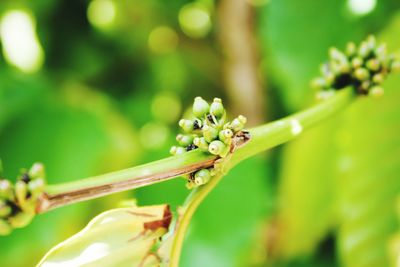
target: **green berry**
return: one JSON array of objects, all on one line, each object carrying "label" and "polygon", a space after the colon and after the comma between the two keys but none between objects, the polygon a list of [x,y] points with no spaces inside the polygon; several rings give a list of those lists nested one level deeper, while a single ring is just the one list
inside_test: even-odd
[{"label": "green berry", "polygon": [[361,58],[365,58],[364,59],[368,57],[372,51],[372,47],[368,43],[364,41],[364,42],[361,43],[358,50],[358,54]]},{"label": "green berry", "polygon": [[18,180],[15,185],[15,194],[18,202],[20,206],[24,206],[25,204],[28,193],[28,186],[24,181],[20,180]]},{"label": "green berry", "polygon": [[179,145],[186,147],[186,146],[190,145],[193,141],[194,138],[193,135],[190,135],[178,134],[176,138],[177,142],[178,140]]},{"label": "green berry", "polygon": [[238,117],[233,120],[230,124],[230,128],[235,132],[242,130],[247,121],[247,118],[241,115],[238,116]]},{"label": "green berry", "polygon": [[207,169],[202,169],[198,171],[197,171],[194,176],[194,183],[198,186],[206,184],[211,178],[211,175],[209,170]]},{"label": "green berry", "polygon": [[384,92],[383,88],[380,86],[373,86],[370,90],[370,94],[374,97],[379,97],[383,96]]},{"label": "green berry", "polygon": [[21,228],[29,224],[32,220],[34,216],[34,213],[31,213],[21,212],[11,217],[8,220],[10,224],[13,228]]},{"label": "green berry", "polygon": [[4,201],[0,200],[0,218],[4,218],[11,214],[12,210],[10,206]]},{"label": "green berry", "polygon": [[216,117],[218,119],[222,118],[225,112],[225,110],[223,106],[222,101],[220,98],[214,98],[213,102],[210,107],[210,113]]},{"label": "green berry", "polygon": [[225,157],[228,154],[229,150],[228,146],[226,146],[223,142],[218,140],[215,140],[211,142],[209,146],[209,152],[214,155],[217,155],[221,157]]},{"label": "green berry", "polygon": [[356,57],[352,59],[351,63],[354,69],[355,67],[356,69],[361,67],[362,66],[364,61],[363,60],[363,59],[359,57]]},{"label": "green berry", "polygon": [[8,200],[12,200],[14,199],[13,186],[10,181],[3,179],[4,180],[0,180],[0,198],[6,199]]},{"label": "green berry", "polygon": [[39,178],[44,179],[45,177],[45,173],[43,164],[39,163],[35,163],[31,168],[28,173],[29,177],[34,180]]},{"label": "green berry", "polygon": [[380,63],[378,59],[374,58],[375,59],[371,59],[366,62],[366,65],[369,70],[374,71],[378,71],[380,68]]},{"label": "green berry", "polygon": [[211,141],[215,140],[218,136],[218,131],[217,129],[213,127],[208,125],[204,125],[202,129],[203,133],[203,135],[206,141],[210,143]]},{"label": "green berry", "polygon": [[350,57],[354,56],[357,52],[357,45],[356,47],[355,43],[351,42],[347,44],[346,49],[346,55]]},{"label": "green berry", "polygon": [[377,84],[379,84],[383,83],[385,77],[384,74],[380,73],[378,73],[374,75],[372,79],[373,82]]},{"label": "green berry", "polygon": [[194,145],[196,145],[200,150],[204,151],[208,151],[209,144],[208,143],[205,139],[204,137],[195,137],[193,141]]},{"label": "green berry", "polygon": [[8,222],[2,219],[0,219],[0,235],[7,235],[11,233],[12,232],[12,228]]},{"label": "green berry", "polygon": [[28,185],[29,192],[30,192],[33,198],[40,196],[44,191],[45,186],[45,182],[44,179],[37,178],[37,179],[30,181]]},{"label": "green berry", "polygon": [[231,129],[224,129],[220,131],[218,136],[219,140],[220,140],[225,143],[225,144],[230,145],[232,141],[233,133]]},{"label": "green berry", "polygon": [[355,70],[354,75],[357,79],[361,81],[365,81],[369,79],[370,77],[369,71],[367,69],[363,68],[359,68]]},{"label": "green berry", "polygon": [[193,109],[193,113],[196,117],[200,118],[205,116],[210,110],[210,106],[204,99],[200,97],[196,97],[194,100]]},{"label": "green berry", "polygon": [[182,154],[186,152],[186,149],[183,147],[177,146],[173,146],[172,148],[171,146],[170,153],[170,154],[175,155],[177,155]]},{"label": "green berry", "polygon": [[325,79],[321,77],[317,78],[316,78],[312,80],[311,85],[314,89],[319,90],[325,89],[329,87],[327,82],[326,79]]}]

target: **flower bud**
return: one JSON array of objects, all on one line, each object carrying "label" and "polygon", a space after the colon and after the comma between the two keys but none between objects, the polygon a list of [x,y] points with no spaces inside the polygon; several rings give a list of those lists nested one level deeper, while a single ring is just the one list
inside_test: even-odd
[{"label": "flower bud", "polygon": [[210,107],[210,113],[216,117],[218,119],[219,119],[224,115],[225,111],[224,106],[223,108],[222,100],[219,98],[214,98],[213,102]]},{"label": "flower bud", "polygon": [[361,81],[365,81],[369,79],[370,77],[369,71],[367,69],[363,68],[359,68],[355,70],[354,75],[357,79]]},{"label": "flower bud", "polygon": [[349,42],[346,47],[346,55],[350,57],[354,56],[357,52],[357,48],[355,44],[356,43],[350,42]]},{"label": "flower bud", "polygon": [[198,171],[197,171],[194,176],[194,183],[198,186],[206,184],[211,178],[211,175],[209,170],[207,169],[202,169]]},{"label": "flower bud", "polygon": [[8,180],[3,179],[1,180],[0,181],[0,198],[2,198],[8,200],[13,200],[14,198],[13,187],[10,181]]},{"label": "flower bud", "polygon": [[12,228],[8,222],[2,219],[0,219],[0,235],[7,235],[11,233],[12,232]]},{"label": "flower bud", "polygon": [[383,83],[385,76],[384,78],[384,74],[380,73],[378,73],[374,75],[372,79],[372,80],[374,83],[379,84]]},{"label": "flower bud", "polygon": [[322,78],[323,77],[320,77],[313,79],[311,83],[311,87],[317,90],[320,90],[325,89],[329,87],[327,83],[326,79]]},{"label": "flower bud", "polygon": [[21,207],[25,207],[27,195],[28,195],[28,186],[24,181],[20,180],[18,180],[15,185],[15,192],[16,198],[18,202]]},{"label": "flower bud", "polygon": [[200,150],[204,151],[208,151],[208,147],[209,145],[205,139],[204,137],[195,137],[193,141],[194,145],[196,145]]},{"label": "flower bud", "polygon": [[29,224],[32,220],[34,216],[34,213],[21,212],[13,216],[11,216],[8,220],[10,224],[13,228],[21,228]]},{"label": "flower bud", "polygon": [[28,185],[29,192],[31,193],[33,198],[35,198],[41,195],[44,191],[45,187],[45,183],[44,179],[37,178],[37,179],[31,181]]},{"label": "flower bud", "polygon": [[206,141],[209,142],[213,141],[214,140],[218,137],[218,131],[217,129],[213,127],[208,125],[204,125],[202,129],[203,131],[203,135]]},{"label": "flower bud", "polygon": [[196,119],[192,120],[185,119],[181,119],[179,122],[179,126],[184,130],[184,132],[188,133],[192,133],[193,131],[201,129],[202,125],[200,120]]},{"label": "flower bud", "polygon": [[372,95],[374,97],[379,97],[383,96],[384,92],[384,89],[380,86],[373,86],[370,90],[370,95]]},{"label": "flower bud", "polygon": [[230,128],[235,132],[242,130],[247,121],[247,118],[241,115],[238,116],[238,117],[233,120],[230,124]]},{"label": "flower bud", "polygon": [[361,42],[361,43],[358,50],[358,55],[363,58],[364,58],[364,59],[368,57],[372,51],[372,49],[370,45],[367,42],[363,41],[365,42]]},{"label": "flower bud", "polygon": [[188,135],[178,134],[176,137],[177,142],[178,140],[179,145],[183,146],[187,146],[191,144],[192,143],[194,138],[193,135]]},{"label": "flower bud", "polygon": [[363,64],[363,59],[359,57],[354,57],[356,58],[353,58],[351,63],[354,69],[355,68],[360,68]]},{"label": "flower bud", "polygon": [[208,103],[204,99],[200,97],[196,97],[194,100],[193,109],[193,113],[196,117],[200,118],[207,114],[210,110],[210,107]]},{"label": "flower bud", "polygon": [[211,142],[209,146],[209,152],[214,155],[217,155],[221,157],[225,157],[228,154],[229,150],[227,146],[221,141],[217,140],[215,140]]},{"label": "flower bud", "polygon": [[29,177],[34,180],[34,179],[41,178],[45,178],[45,173],[43,164],[39,163],[35,163],[31,168],[28,173]]},{"label": "flower bud", "polygon": [[218,136],[221,141],[227,145],[230,145],[232,141],[233,133],[231,129],[224,129],[220,131]]},{"label": "flower bud", "polygon": [[366,62],[366,65],[369,70],[374,71],[374,72],[379,70],[380,68],[380,63],[378,59],[374,58],[375,59],[371,59]]},{"label": "flower bud", "polygon": [[11,214],[12,210],[10,206],[4,201],[0,200],[0,218],[4,218]]},{"label": "flower bud", "polygon": [[175,155],[177,155],[182,154],[186,152],[186,149],[183,147],[177,146],[173,146],[172,148],[171,146],[170,153],[170,154]]},{"label": "flower bud", "polygon": [[396,72],[400,71],[400,61],[393,61],[390,66],[390,70],[396,71]]}]

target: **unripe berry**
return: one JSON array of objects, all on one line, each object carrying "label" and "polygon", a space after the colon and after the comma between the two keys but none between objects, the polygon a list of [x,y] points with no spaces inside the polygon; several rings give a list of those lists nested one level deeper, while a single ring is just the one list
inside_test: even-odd
[{"label": "unripe berry", "polygon": [[346,49],[346,55],[350,57],[354,56],[357,52],[357,48],[355,44],[356,43],[351,42],[347,44]]},{"label": "unripe berry", "polygon": [[210,106],[204,99],[200,97],[196,97],[194,100],[193,109],[193,113],[196,117],[200,118],[207,114],[210,110]]},{"label": "unripe berry", "polygon": [[357,79],[361,81],[365,81],[369,79],[370,77],[369,71],[367,69],[363,68],[359,68],[355,70],[354,75]]},{"label": "unripe berry", "polygon": [[241,115],[238,116],[238,117],[233,120],[230,124],[230,128],[235,132],[242,130],[247,121],[247,118]]},{"label": "unripe berry", "polygon": [[219,98],[214,98],[213,102],[210,107],[210,113],[216,117],[218,119],[219,119],[224,115],[225,111],[224,106],[223,108],[222,100]]},{"label": "unripe berry", "polygon": [[379,60],[375,59],[371,59],[366,62],[366,64],[367,68],[372,71],[378,71],[380,68],[380,64]]},{"label": "unripe berry", "polygon": [[215,140],[218,136],[218,131],[217,129],[213,127],[208,125],[204,125],[202,129],[203,133],[203,135],[206,141],[210,143],[211,141]]},{"label": "unripe berry", "polygon": [[6,204],[8,203],[4,202],[6,201],[0,200],[0,218],[4,218],[11,214],[12,210],[10,206]]},{"label": "unripe berry", "polygon": [[206,184],[211,178],[211,175],[209,170],[207,169],[202,169],[198,171],[197,171],[194,176],[194,183],[198,186]]},{"label": "unripe berry", "polygon": [[7,235],[11,233],[12,232],[12,228],[10,224],[6,221],[2,219],[0,219],[0,235]]},{"label": "unripe berry", "polygon": [[193,141],[194,145],[196,145],[200,150],[204,151],[208,151],[208,147],[209,145],[205,139],[204,137],[195,137]]},{"label": "unripe berry", "polygon": [[21,228],[29,224],[33,218],[34,217],[34,213],[31,213],[21,212],[17,214],[8,218],[8,220],[10,224],[13,228]]},{"label": "unripe berry", "polygon": [[173,146],[172,148],[171,146],[170,153],[170,154],[175,155],[177,155],[182,154],[186,152],[186,149],[183,147],[177,146]]},{"label": "unripe berry", "polygon": [[233,133],[231,129],[224,129],[220,131],[218,136],[219,140],[220,140],[226,144],[226,145],[230,145],[232,141]]},{"label": "unripe berry", "polygon": [[354,57],[356,58],[353,58],[351,63],[354,69],[355,68],[360,68],[363,64],[363,59],[359,57]]},{"label": "unripe berry", "polygon": [[187,146],[191,144],[192,143],[194,138],[193,135],[187,135],[189,134],[184,135],[182,134],[178,134],[176,137],[177,142],[178,140],[179,145],[183,146]]},{"label": "unripe berry", "polygon": [[5,180],[0,180],[0,198],[2,198],[8,200],[13,200],[14,198],[13,187],[10,181],[3,179]]},{"label": "unripe berry", "polygon": [[225,157],[228,154],[229,150],[227,146],[221,141],[217,140],[213,141],[212,141],[209,146],[209,152],[214,155],[217,155],[221,157]]},{"label": "unripe berry", "polygon": [[383,96],[384,92],[383,88],[380,86],[373,86],[370,90],[370,94],[374,97],[379,97]]}]

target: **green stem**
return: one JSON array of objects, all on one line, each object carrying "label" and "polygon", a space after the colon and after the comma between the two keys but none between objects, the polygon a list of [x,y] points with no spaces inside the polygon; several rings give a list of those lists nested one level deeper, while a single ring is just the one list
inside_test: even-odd
[{"label": "green stem", "polygon": [[[355,96],[351,88],[338,92],[334,96],[319,104],[306,110],[274,122],[250,129],[251,139],[246,145],[234,152],[231,159],[226,161],[226,171],[227,171],[243,160],[269,148],[282,144],[293,139],[303,131],[333,115],[344,109],[354,98]],[[182,208],[179,212],[180,213],[174,235],[171,250],[169,267],[178,267],[181,252],[185,235],[191,219],[195,211],[208,194],[220,181],[224,175],[224,173],[211,179],[209,183],[196,189],[191,192]]]},{"label": "green stem", "polygon": [[[211,167],[217,157],[195,150],[182,155],[166,158],[158,161],[115,172],[61,184],[47,186],[45,192],[36,209],[39,214],[55,208],[73,203],[106,195],[125,190],[132,189],[164,181],[202,168]],[[353,91],[349,88],[336,93],[336,94],[330,98],[306,110],[280,120],[250,129],[251,139],[246,145],[235,152],[228,164],[227,169],[231,168],[242,160],[247,158],[260,152],[288,141],[294,138],[304,130],[328,117],[344,108],[354,97]],[[203,186],[204,190],[210,186]]]}]

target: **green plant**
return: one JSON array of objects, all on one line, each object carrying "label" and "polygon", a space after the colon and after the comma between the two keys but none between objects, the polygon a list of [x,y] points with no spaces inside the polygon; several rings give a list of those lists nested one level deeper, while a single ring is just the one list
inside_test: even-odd
[{"label": "green plant", "polygon": [[[192,216],[202,201],[207,195],[232,168],[243,160],[263,151],[291,140],[306,130],[342,110],[360,95],[382,96],[383,91],[381,84],[387,75],[399,66],[392,56],[387,54],[384,46],[378,46],[372,36],[358,46],[350,43],[345,53],[335,49],[330,50],[330,60],[321,68],[322,76],[314,81],[313,85],[319,90],[319,103],[312,107],[282,119],[253,128],[243,130],[247,119],[241,115],[231,121],[227,121],[227,115],[220,99],[215,99],[211,105],[199,97],[195,98],[193,109],[193,118],[183,119],[178,123],[184,132],[176,137],[179,145],[171,148],[172,157],[116,172],[58,185],[45,185],[43,165],[36,164],[28,171],[24,171],[14,186],[6,180],[0,182],[0,233],[9,234],[13,228],[23,227],[29,223],[36,213],[42,213],[58,207],[124,190],[145,186],[183,175],[187,178],[187,187],[192,190],[184,204],[178,211],[174,227],[170,227],[171,214],[167,205],[152,207],[132,207],[109,212],[96,218],[79,234],[56,247],[46,255],[40,266],[45,266],[46,262],[71,260],[88,247],[78,245],[84,243],[90,246],[96,236],[101,242],[108,242],[108,246],[114,248],[106,253],[107,262],[101,261],[104,266],[113,264],[124,255],[123,260],[136,262],[142,266],[151,266],[160,262],[177,267],[185,234]],[[122,232],[119,240],[108,239],[108,235],[113,233],[115,226],[112,221],[119,222]],[[131,246],[123,247],[123,240],[129,233],[133,234]],[[162,236],[163,240],[160,244],[155,241]],[[138,254],[123,254],[133,250]],[[102,260],[97,258],[91,261]],[[132,224],[126,225],[130,220]]]}]

